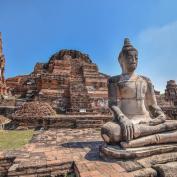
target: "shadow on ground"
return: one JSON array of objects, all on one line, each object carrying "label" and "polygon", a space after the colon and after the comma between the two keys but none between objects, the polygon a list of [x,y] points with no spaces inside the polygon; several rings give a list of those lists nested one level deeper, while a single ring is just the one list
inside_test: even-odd
[{"label": "shadow on ground", "polygon": [[89,150],[88,151],[85,156],[85,159],[90,160],[88,161],[101,160],[99,156],[99,146],[103,144],[103,141],[91,141],[89,142],[70,142],[62,144],[63,147],[68,148],[82,148],[87,150],[85,151]]}]

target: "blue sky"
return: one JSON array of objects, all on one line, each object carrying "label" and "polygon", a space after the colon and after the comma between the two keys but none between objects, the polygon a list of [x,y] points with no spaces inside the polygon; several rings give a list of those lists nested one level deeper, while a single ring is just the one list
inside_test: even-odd
[{"label": "blue sky", "polygon": [[79,50],[90,55],[92,61],[98,65],[100,71],[110,75],[116,75],[122,73],[116,58],[122,47],[124,37],[129,37],[133,44],[139,50],[139,63],[137,71],[139,74],[148,76],[153,82],[156,89],[163,91],[166,85],[166,81],[172,79],[177,80],[177,0],[150,0],[146,1],[140,0],[0,0],[0,30],[3,36],[3,49],[6,59],[6,78],[18,75],[27,74],[32,71],[36,62],[47,62],[49,57],[55,52],[62,49],[74,49]]}]

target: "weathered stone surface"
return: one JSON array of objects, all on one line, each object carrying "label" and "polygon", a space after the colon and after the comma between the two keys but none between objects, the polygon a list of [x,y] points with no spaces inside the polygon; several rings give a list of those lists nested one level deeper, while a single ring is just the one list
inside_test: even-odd
[{"label": "weathered stone surface", "polygon": [[3,100],[4,98],[4,97],[8,96],[9,92],[10,94],[9,89],[6,85],[5,76],[4,77],[5,67],[5,56],[3,55],[2,44],[2,36],[0,31],[0,102],[2,98]]},{"label": "weathered stone surface", "polygon": [[109,158],[109,157],[115,159],[131,159],[143,157],[146,157],[158,154],[170,152],[177,152],[177,144],[169,144],[165,145],[160,145],[148,146],[144,146],[137,148],[124,148],[124,150],[121,146],[115,145],[114,146],[108,145],[104,145],[100,147],[100,155],[104,157],[105,156]]},{"label": "weathered stone surface", "polygon": [[19,126],[31,128],[39,128],[43,127],[44,129],[53,128],[99,128],[104,124],[109,121],[112,120],[112,116],[108,115],[63,115],[59,114],[61,115],[51,116],[40,117],[38,116],[27,116],[29,117],[23,116],[13,116],[12,120],[12,124],[11,126],[13,129],[13,124]]},{"label": "weathered stone surface", "polygon": [[[111,77],[108,84],[109,107],[113,111],[114,115],[114,121],[106,123],[102,128],[101,134],[105,142],[109,144],[121,144],[122,148],[127,148],[142,147],[147,145],[151,146],[151,145],[167,143],[173,143],[177,142],[177,135],[176,131],[175,120],[170,123],[173,126],[168,126],[169,122],[166,120],[166,116],[158,105],[156,100],[155,93],[151,80],[144,76],[140,76],[136,75],[135,70],[137,66],[138,56],[137,58],[138,52],[131,44],[127,37],[124,41],[124,45],[119,55],[119,62],[121,66],[122,70],[122,74],[117,76]],[[170,130],[174,130],[174,132],[170,132]]]},{"label": "weathered stone surface", "polygon": [[157,171],[152,168],[145,168],[140,170],[139,170],[129,173],[130,174],[134,176],[135,177],[158,177]]},{"label": "weathered stone surface", "polygon": [[25,146],[20,150],[9,152],[4,154],[6,157],[9,156],[15,155],[16,157],[12,167],[9,171],[8,176],[10,177],[19,176],[17,177],[43,176],[43,177],[55,175],[55,176],[64,175],[68,172],[75,172],[78,176],[83,177],[133,177],[133,175],[129,174],[116,162],[112,163],[103,161],[99,156],[99,147],[102,143],[100,133],[97,129],[53,129],[46,131],[36,131],[31,141],[31,143]]},{"label": "weathered stone surface", "polygon": [[150,168],[157,164],[162,164],[170,162],[174,162],[177,161],[177,153],[175,152],[172,152],[168,153],[164,153],[160,154],[147,157],[138,159],[135,161],[143,167],[146,168]]},{"label": "weathered stone surface", "polygon": [[177,162],[169,162],[171,163],[162,164],[158,164],[153,167],[155,169],[156,169],[157,172],[159,177],[177,177]]},{"label": "weathered stone surface", "polygon": [[3,155],[0,154],[0,177],[6,177],[8,172],[8,170],[11,166],[12,165],[15,158],[16,157],[7,157]]},{"label": "weathered stone surface", "polygon": [[[150,80],[147,77],[135,75],[135,70],[137,66],[138,54],[137,50],[133,47],[128,39],[125,39],[123,48],[118,57],[122,70],[122,74],[117,76],[111,77],[108,82],[108,96],[109,106],[114,114],[114,120],[105,124],[100,131],[103,139],[108,145],[100,145],[100,156],[108,161],[113,160],[120,164],[133,175],[137,177],[156,177],[161,173],[157,170],[162,170],[158,164],[176,160],[177,144],[177,122],[174,120],[167,121],[167,117],[162,110],[157,104],[154,88]],[[157,168],[152,168],[156,166],[157,164]],[[169,175],[168,171],[166,174]],[[169,166],[171,168],[170,163]]]}]

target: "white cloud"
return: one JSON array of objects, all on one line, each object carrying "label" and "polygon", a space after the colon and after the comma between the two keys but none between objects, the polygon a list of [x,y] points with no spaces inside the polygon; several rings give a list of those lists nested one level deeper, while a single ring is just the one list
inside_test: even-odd
[{"label": "white cloud", "polygon": [[143,74],[149,76],[153,82],[157,90],[164,91],[166,84],[167,80],[168,80],[172,79],[177,81],[177,21],[174,22],[166,25],[165,26],[157,27],[146,29],[139,34],[137,40],[136,47],[138,48],[139,52],[139,65],[138,72]]}]

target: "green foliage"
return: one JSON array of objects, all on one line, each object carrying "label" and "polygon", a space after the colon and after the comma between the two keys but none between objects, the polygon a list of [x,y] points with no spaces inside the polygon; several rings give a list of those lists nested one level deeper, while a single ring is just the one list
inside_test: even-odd
[{"label": "green foliage", "polygon": [[7,131],[5,130],[1,130],[0,133],[0,150],[11,150],[19,148],[28,143],[30,139],[31,139],[33,134],[33,130],[19,130],[21,131],[13,130]]}]

